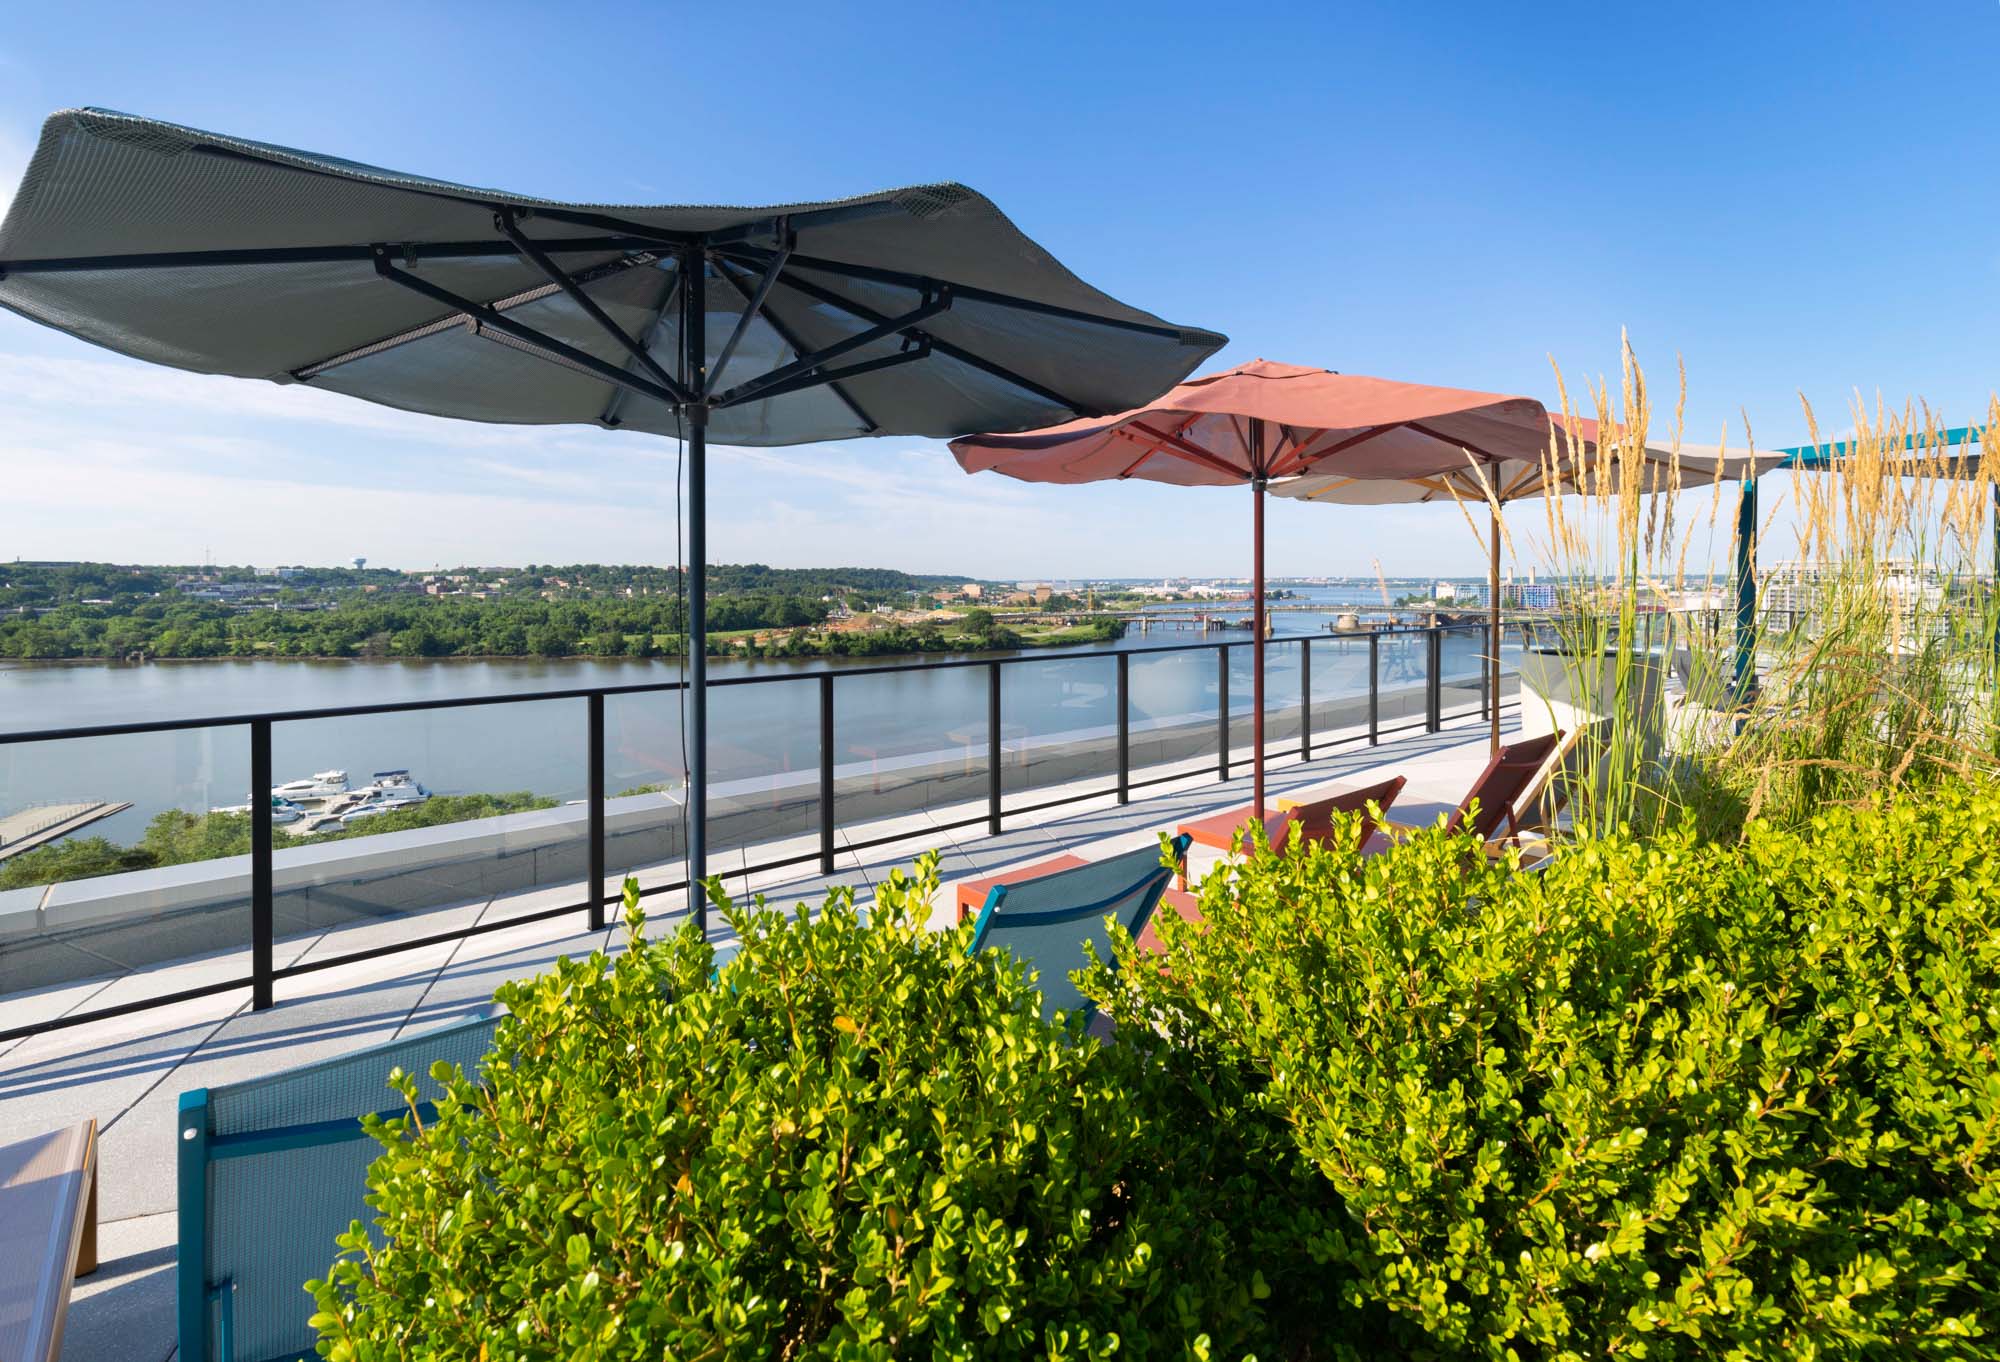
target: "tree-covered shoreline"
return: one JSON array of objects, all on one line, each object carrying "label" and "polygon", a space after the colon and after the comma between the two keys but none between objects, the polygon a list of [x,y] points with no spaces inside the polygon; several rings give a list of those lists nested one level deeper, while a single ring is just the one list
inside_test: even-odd
[{"label": "tree-covered shoreline", "polygon": [[[0,658],[27,661],[130,661],[273,657],[304,660],[372,658],[647,658],[681,654],[687,613],[677,569],[587,566],[471,569],[422,575],[379,570],[287,569],[288,578],[259,577],[248,569],[154,569],[102,564],[14,564],[0,567]],[[713,656],[869,656],[1089,642],[1119,636],[1108,620],[1067,627],[1054,604],[1049,628],[1021,632],[998,625],[981,609],[947,619],[926,618],[908,607],[962,578],[924,577],[881,569],[774,569],[754,565],[716,565],[707,605]]]}]

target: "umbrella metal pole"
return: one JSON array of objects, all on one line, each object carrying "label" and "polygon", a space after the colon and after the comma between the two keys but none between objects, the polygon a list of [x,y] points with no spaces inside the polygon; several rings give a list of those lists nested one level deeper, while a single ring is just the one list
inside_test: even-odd
[{"label": "umbrella metal pole", "polygon": [[[705,454],[708,407],[703,399],[685,406],[688,429],[688,629],[687,868],[689,909],[699,932],[707,935],[706,862],[706,782],[707,768]],[[706,260],[700,246],[689,246],[682,259],[681,334],[686,387],[704,398],[707,386],[705,320]]]},{"label": "umbrella metal pole", "polygon": [[1488,677],[1487,700],[1490,719],[1489,753],[1496,755],[1500,747],[1500,702],[1499,698],[1501,635],[1501,608],[1500,601],[1501,579],[1500,526],[1499,511],[1495,508],[1490,511],[1489,579],[1489,655],[1485,663]]}]

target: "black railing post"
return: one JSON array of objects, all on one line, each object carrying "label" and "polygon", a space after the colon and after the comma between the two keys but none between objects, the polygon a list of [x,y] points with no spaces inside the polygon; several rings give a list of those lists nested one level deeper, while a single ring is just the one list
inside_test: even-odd
[{"label": "black railing post", "polygon": [[1371,747],[1379,744],[1379,674],[1380,634],[1372,631],[1368,634],[1368,742]]},{"label": "black railing post", "polygon": [[1002,829],[1002,753],[1001,730],[1001,668],[998,662],[988,663],[988,821],[989,835],[1000,836]]},{"label": "black railing post", "polygon": [[834,700],[833,677],[831,673],[823,673],[819,678],[819,802],[820,868],[823,875],[832,875],[834,871],[835,841],[834,738]]},{"label": "black railing post", "polygon": [[1301,760],[1310,762],[1312,754],[1312,720],[1311,697],[1310,637],[1300,639],[1301,737]]},{"label": "black railing post", "polygon": [[1129,802],[1130,751],[1129,704],[1129,654],[1121,651],[1116,656],[1116,694],[1117,716],[1116,720],[1117,802],[1122,805]]},{"label": "black railing post", "polygon": [[270,720],[260,718],[250,723],[251,887],[252,1009],[265,1010],[274,1006],[274,912],[272,792],[272,733]]},{"label": "black railing post", "polygon": [[589,827],[588,870],[589,931],[602,931],[606,924],[604,885],[606,877],[604,695],[600,692],[587,696],[588,790]]},{"label": "black railing post", "polygon": [[1441,729],[1441,647],[1442,631],[1438,626],[1431,626],[1426,633],[1427,671],[1425,695],[1426,699],[1426,731],[1434,733]]},{"label": "black railing post", "polygon": [[1218,669],[1217,685],[1218,689],[1218,779],[1225,782],[1229,779],[1230,765],[1229,668],[1229,651],[1226,643],[1217,647]]}]

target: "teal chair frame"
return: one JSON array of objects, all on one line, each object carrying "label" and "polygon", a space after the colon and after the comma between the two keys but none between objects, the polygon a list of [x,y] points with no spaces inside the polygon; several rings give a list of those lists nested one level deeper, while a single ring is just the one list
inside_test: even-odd
[{"label": "teal chair frame", "polygon": [[[1042,929],[1103,920],[1113,914],[1134,939],[1144,930],[1176,870],[1163,863],[1156,845],[1008,885],[992,886],[978,914],[968,952],[974,955],[1011,931],[1038,934],[1046,947],[1053,939],[1065,950],[1073,939],[1076,959],[1060,973],[1061,986],[1049,977],[1047,961],[1034,951],[1016,951],[1040,971],[1045,1015],[1075,1009],[1054,1007],[1050,991],[1063,986],[1076,993],[1067,975],[1084,964],[1083,943],[1093,941],[1100,946],[1100,957],[1110,963],[1109,932],[1035,932]],[[1191,838],[1184,834],[1172,839],[1172,860],[1175,866],[1184,865]],[[1094,1016],[1095,1008],[1078,993],[1078,1005],[1087,1021]],[[1090,901],[1074,904],[1077,893],[1091,893]]]},{"label": "teal chair frame", "polygon": [[293,1069],[214,1089],[197,1089],[181,1094],[176,1132],[178,1185],[177,1324],[180,1362],[271,1362],[314,1357],[311,1300],[302,1289],[306,1279],[323,1276],[337,1253],[335,1238],[356,1219],[367,1220],[365,1170],[380,1151],[360,1125],[363,1114],[400,1115],[408,1108],[390,1105],[386,1076],[399,1066],[417,1080],[424,1099],[418,1114],[428,1120],[440,1090],[427,1071],[440,1058],[474,1074],[490,1049],[498,1017],[485,1010],[467,1019]]}]

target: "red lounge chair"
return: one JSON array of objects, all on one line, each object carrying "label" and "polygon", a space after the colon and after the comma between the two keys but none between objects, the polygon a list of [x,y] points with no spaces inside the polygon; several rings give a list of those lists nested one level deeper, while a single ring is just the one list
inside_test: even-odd
[{"label": "red lounge chair", "polygon": [[[1336,814],[1359,813],[1361,817],[1356,847],[1365,848],[1377,829],[1370,803],[1385,814],[1406,784],[1406,778],[1399,776],[1368,786],[1289,806],[1265,816],[1266,832],[1274,851],[1284,853],[1295,830],[1311,845],[1332,839]],[[1248,806],[1180,825],[1176,832],[1209,846],[1229,849],[1235,834],[1249,822]],[[1175,886],[1163,895],[1159,909],[1176,913],[1184,922],[1200,920],[1197,897],[1186,889],[1185,864]],[[1150,923],[1135,943],[1142,949],[1158,954],[1164,948]]]},{"label": "red lounge chair", "polygon": [[[1447,831],[1471,830],[1487,844],[1489,854],[1498,854],[1525,833],[1537,831],[1541,819],[1532,817],[1546,796],[1554,776],[1575,745],[1579,730],[1566,736],[1554,733],[1508,745],[1492,758],[1447,821]],[[1291,809],[1267,819],[1267,827],[1276,819],[1302,814],[1309,838],[1314,822],[1327,831],[1332,809],[1351,811],[1374,797],[1385,811],[1404,783],[1401,777],[1382,785]],[[1185,921],[1196,922],[1201,918],[1197,897],[1183,885],[1164,893],[1155,915],[1170,911]],[[1365,855],[1378,854],[1393,843],[1364,818],[1360,851]],[[1158,954],[1164,947],[1150,923],[1136,944]],[[1380,827],[1407,835],[1418,829],[1383,817]],[[1280,835],[1272,832],[1273,847],[1280,846]]]},{"label": "red lounge chair", "polygon": [[[1303,803],[1293,803],[1263,816],[1267,836],[1274,850],[1283,852],[1295,828],[1312,844],[1331,837],[1334,815],[1359,812],[1362,816],[1357,846],[1365,846],[1376,827],[1367,809],[1371,802],[1386,812],[1407,782],[1399,777]],[[1252,820],[1248,805],[1180,824],[1175,831],[1194,842],[1227,851],[1236,837]],[[1185,874],[1176,887],[1185,890]]]},{"label": "red lounge chair", "polygon": [[[1554,732],[1503,746],[1490,760],[1446,822],[1446,832],[1470,831],[1486,844],[1489,854],[1495,854],[1537,827],[1530,820],[1573,742]],[[1392,844],[1389,837],[1379,832],[1364,843],[1363,854],[1375,854]],[[1383,819],[1383,829],[1408,835],[1418,828]]]}]

